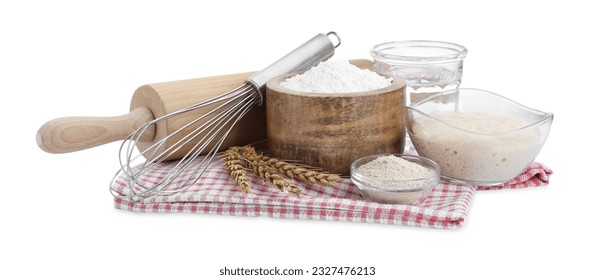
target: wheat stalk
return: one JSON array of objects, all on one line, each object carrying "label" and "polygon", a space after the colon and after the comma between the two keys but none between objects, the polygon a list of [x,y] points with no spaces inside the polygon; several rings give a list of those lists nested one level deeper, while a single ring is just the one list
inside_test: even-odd
[{"label": "wheat stalk", "polygon": [[251,146],[244,146],[242,147],[231,147],[223,154],[224,164],[225,168],[241,190],[246,193],[250,193],[250,183],[246,169],[252,170],[258,178],[284,192],[299,196],[302,190],[294,184],[285,180],[283,176],[292,179],[312,184],[333,185],[341,178],[336,174],[329,173],[316,170],[316,168],[309,166],[292,164],[282,160],[265,156],[256,152],[255,148]]}]

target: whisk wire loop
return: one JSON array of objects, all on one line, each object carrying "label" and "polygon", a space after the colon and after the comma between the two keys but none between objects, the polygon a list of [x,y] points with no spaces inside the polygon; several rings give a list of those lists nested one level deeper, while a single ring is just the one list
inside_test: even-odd
[{"label": "whisk wire loop", "polygon": [[[124,196],[134,200],[139,200],[156,195],[165,196],[172,195],[186,189],[195,183],[200,178],[212,161],[233,127],[255,104],[258,97],[255,93],[256,89],[251,84],[245,84],[227,93],[156,119],[141,126],[127,137],[120,147],[120,163],[121,167],[115,178],[124,173],[129,187],[126,194],[111,192],[117,196]],[[135,155],[135,145],[152,125],[207,106],[215,106],[208,112],[195,118],[172,133]],[[168,172],[156,176],[152,176],[166,160],[181,149],[185,149],[185,153]],[[188,133],[174,142],[170,143],[175,135],[182,135],[182,130],[193,129]],[[145,161],[135,166],[135,162],[144,157]],[[205,155],[204,151],[211,145],[210,149]],[[200,155],[204,155],[202,159],[196,160]],[[201,138],[197,139],[200,135],[206,135]],[[188,150],[188,145],[193,145]]]}]

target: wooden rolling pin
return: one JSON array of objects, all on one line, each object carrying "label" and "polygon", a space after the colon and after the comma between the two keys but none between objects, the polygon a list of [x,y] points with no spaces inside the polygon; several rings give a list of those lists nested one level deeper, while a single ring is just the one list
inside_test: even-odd
[{"label": "wooden rolling pin", "polygon": [[[112,117],[65,117],[52,120],[43,125],[37,132],[37,143],[42,150],[51,153],[64,153],[82,150],[119,140],[123,140],[132,132],[145,123],[172,112],[184,108],[229,91],[243,84],[255,72],[243,73],[143,85],[136,90],[132,98],[129,114]],[[256,106],[235,125],[222,145],[221,149],[233,146],[250,144],[267,138],[266,123],[266,110],[264,105]],[[141,151],[152,145],[212,108],[205,107],[175,118],[170,119],[160,122],[136,144]],[[350,61],[358,67],[372,69],[372,61],[362,59]],[[189,151],[182,149],[169,159],[178,158]],[[184,136],[183,132],[180,137]]]},{"label": "wooden rolling pin", "polygon": [[[135,91],[132,99],[129,114],[111,117],[65,117],[52,120],[46,123],[37,131],[37,143],[42,150],[51,153],[64,153],[82,150],[119,140],[123,140],[136,129],[145,123],[167,114],[229,91],[243,84],[254,72],[243,73],[184,80],[143,85]],[[264,106],[256,106],[237,123],[224,142],[223,148],[233,145],[242,145],[266,139],[266,112]],[[195,110],[178,117],[165,120],[158,123],[151,131],[147,131],[142,139],[137,144],[142,151],[144,149],[180,128],[191,120],[196,118],[212,108],[208,107]],[[180,151],[180,155],[188,151]]]}]

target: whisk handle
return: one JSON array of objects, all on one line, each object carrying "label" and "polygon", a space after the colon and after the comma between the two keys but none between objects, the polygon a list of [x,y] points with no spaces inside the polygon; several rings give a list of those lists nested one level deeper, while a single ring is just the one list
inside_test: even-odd
[{"label": "whisk handle", "polygon": [[[256,73],[246,81],[256,87],[262,95],[268,81],[278,76],[290,73],[308,70],[322,61],[326,60],[334,55],[335,48],[339,46],[341,42],[341,40],[335,32],[330,32],[326,34],[319,34],[314,37],[261,71]],[[337,42],[334,44],[330,37],[334,37]]]},{"label": "whisk handle", "polygon": [[[153,115],[149,109],[145,107],[140,107],[127,114],[111,117],[65,117],[52,120],[46,123],[38,130],[36,139],[39,147],[43,150],[50,153],[67,153],[86,149],[115,141],[124,139],[137,128],[145,123],[154,119]],[[153,127],[143,135],[142,141],[150,141],[154,136],[155,132]]]}]

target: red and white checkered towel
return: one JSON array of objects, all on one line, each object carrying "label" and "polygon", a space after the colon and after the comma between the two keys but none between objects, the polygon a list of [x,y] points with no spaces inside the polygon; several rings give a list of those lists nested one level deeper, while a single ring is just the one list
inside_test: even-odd
[{"label": "red and white checkered towel", "polygon": [[[504,185],[487,187],[477,187],[452,184],[445,182],[434,188],[426,200],[420,205],[413,206],[382,204],[367,201],[350,179],[342,179],[334,186],[322,186],[296,183],[302,190],[301,197],[296,197],[282,193],[275,188],[267,185],[255,178],[252,181],[252,191],[249,195],[242,193],[225,171],[221,160],[215,159],[196,184],[184,191],[171,196],[155,196],[139,201],[133,201],[119,197],[115,197],[115,208],[136,212],[152,212],[165,213],[172,212],[248,216],[264,216],[280,218],[376,223],[438,228],[459,228],[465,223],[470,203],[476,190],[511,189],[543,186],[547,185],[552,171],[541,163],[532,163],[525,172]],[[124,193],[128,187],[126,178],[117,178],[111,187],[116,193]],[[165,173],[174,165],[164,164],[154,171],[155,177]]]}]

